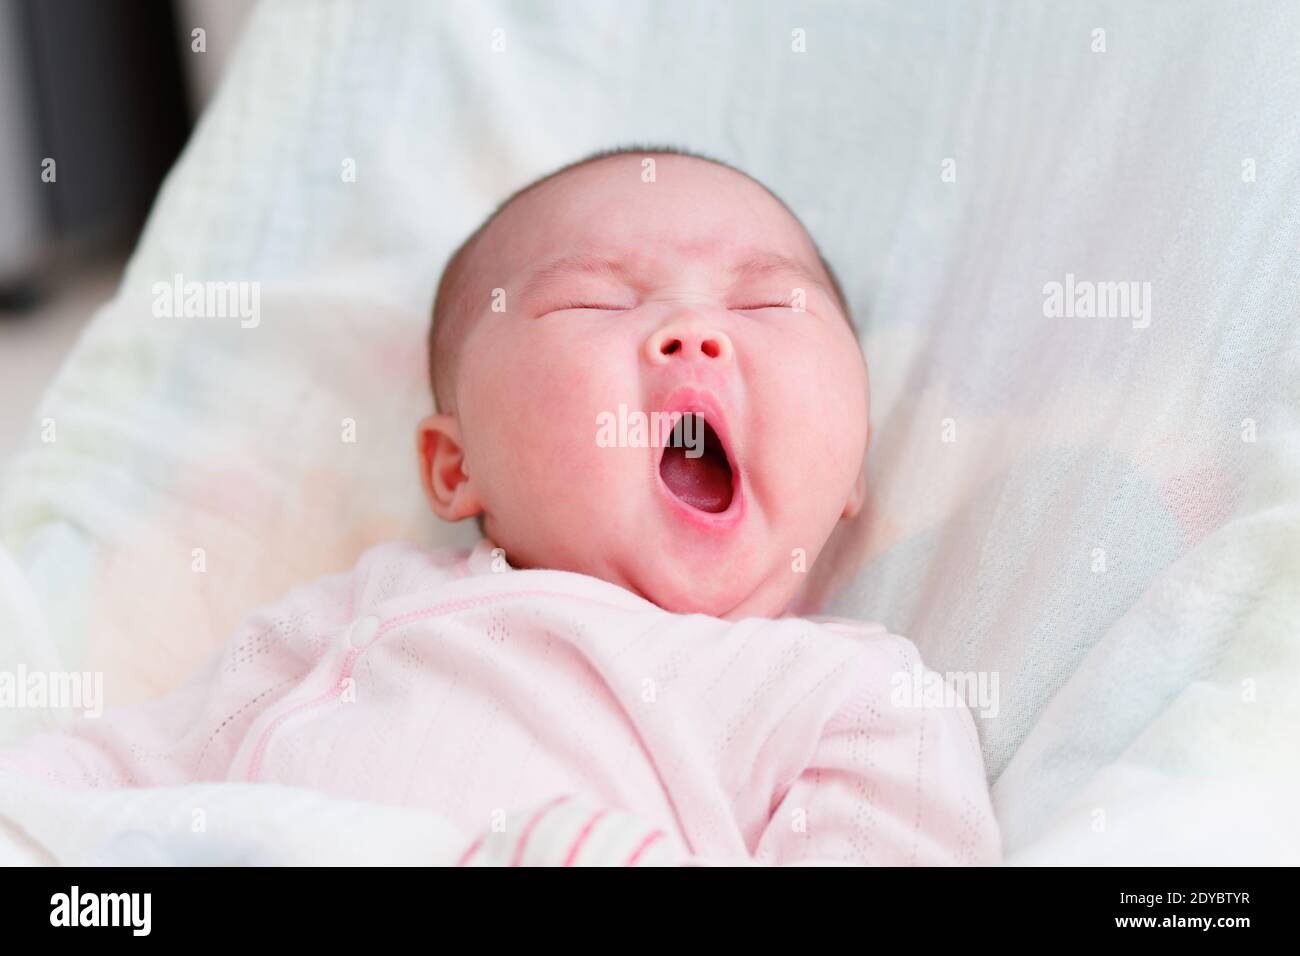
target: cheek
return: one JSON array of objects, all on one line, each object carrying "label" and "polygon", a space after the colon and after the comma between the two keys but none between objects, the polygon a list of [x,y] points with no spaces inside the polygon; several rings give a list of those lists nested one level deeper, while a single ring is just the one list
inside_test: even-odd
[{"label": "cheek", "polygon": [[832,447],[844,450],[846,459],[855,471],[865,450],[866,434],[868,425],[867,380],[865,366],[855,341],[847,339],[844,344],[833,349],[834,362],[827,362],[825,366],[830,373],[825,378],[824,387],[819,389],[818,398],[822,406],[827,440]]},{"label": "cheek", "polygon": [[866,372],[852,337],[822,333],[814,337],[806,337],[798,347],[792,347],[788,340],[778,349],[769,351],[763,380],[768,383],[761,397],[765,435],[778,440],[768,442],[767,459],[778,464],[777,473],[786,481],[806,489],[811,481],[821,488],[837,488],[851,482],[858,472],[865,450],[867,425]]},{"label": "cheek", "polygon": [[616,410],[619,402],[635,403],[635,394],[624,393],[636,376],[614,366],[608,344],[576,323],[550,328],[529,330],[483,346],[494,349],[491,362],[481,362],[472,382],[465,380],[462,422],[467,430],[467,444],[478,454],[485,470],[485,492],[500,491],[495,507],[536,512],[543,502],[547,509],[562,508],[569,497],[580,497],[615,480],[620,470],[619,450],[599,448],[596,441],[598,414]]}]

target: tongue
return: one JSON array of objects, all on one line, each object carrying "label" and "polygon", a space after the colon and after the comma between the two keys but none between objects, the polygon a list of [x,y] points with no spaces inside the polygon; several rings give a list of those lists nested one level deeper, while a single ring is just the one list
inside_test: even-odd
[{"label": "tongue", "polygon": [[668,447],[664,451],[660,466],[660,473],[666,485],[679,499],[700,510],[713,513],[720,513],[729,507],[732,497],[732,482],[729,468],[714,455],[708,451],[698,457],[691,458],[686,456],[687,449],[683,447]]}]

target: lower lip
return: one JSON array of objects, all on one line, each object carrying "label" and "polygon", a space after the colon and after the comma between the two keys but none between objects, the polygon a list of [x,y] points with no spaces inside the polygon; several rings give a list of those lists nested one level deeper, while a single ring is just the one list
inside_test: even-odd
[{"label": "lower lip", "polygon": [[742,522],[746,510],[743,488],[738,469],[732,464],[732,498],[726,510],[719,512],[706,512],[689,505],[675,495],[663,480],[660,470],[663,449],[655,449],[658,453],[650,457],[654,473],[654,478],[669,506],[677,516],[701,531],[723,533],[733,530]]}]

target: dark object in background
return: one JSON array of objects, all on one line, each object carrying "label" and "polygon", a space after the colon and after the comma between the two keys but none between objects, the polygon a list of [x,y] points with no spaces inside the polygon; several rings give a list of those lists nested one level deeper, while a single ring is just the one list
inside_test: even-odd
[{"label": "dark object in background", "polygon": [[[134,0],[128,3],[106,3],[101,0],[3,0],[0,4],[0,211],[0,298],[12,305],[38,298],[32,293],[64,265],[126,246],[136,238],[161,181],[185,143],[191,124],[181,58],[186,40],[179,33],[171,0]],[[44,159],[54,159],[55,182],[42,181]]]}]

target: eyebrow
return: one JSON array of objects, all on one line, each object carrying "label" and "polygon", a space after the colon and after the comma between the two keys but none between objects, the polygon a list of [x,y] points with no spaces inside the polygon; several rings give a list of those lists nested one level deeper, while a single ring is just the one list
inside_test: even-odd
[{"label": "eyebrow", "polygon": [[787,256],[775,253],[759,253],[730,269],[735,282],[746,278],[759,278],[775,274],[789,274],[801,279],[825,291],[829,291],[826,285],[803,263]]},{"label": "eyebrow", "polygon": [[556,259],[541,266],[530,275],[521,292],[521,296],[527,301],[548,284],[558,279],[576,275],[613,276],[624,276],[627,270],[623,263],[605,256],[590,254],[580,254]]},{"label": "eyebrow", "polygon": [[[527,279],[521,291],[522,299],[529,300],[546,286],[555,280],[572,276],[607,276],[628,279],[628,268],[622,261],[597,254],[580,254],[558,258],[540,266]],[[757,253],[726,270],[732,278],[733,284],[747,278],[759,278],[776,274],[792,275],[828,293],[830,289],[806,265],[797,260],[778,253]]]}]

